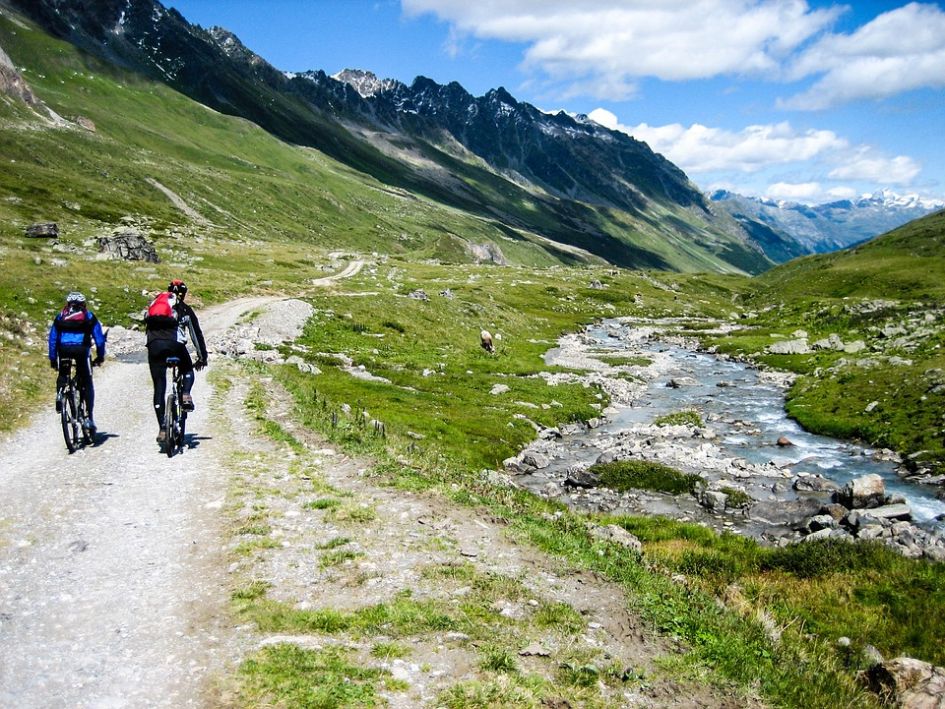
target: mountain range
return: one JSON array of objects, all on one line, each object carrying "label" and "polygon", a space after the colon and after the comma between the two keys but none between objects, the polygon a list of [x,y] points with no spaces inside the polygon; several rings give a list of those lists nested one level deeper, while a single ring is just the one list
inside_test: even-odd
[{"label": "mountain range", "polygon": [[[705,196],[679,168],[640,141],[581,116],[544,112],[515,98],[502,87],[475,98],[456,82],[442,85],[420,76],[410,84],[380,79],[365,70],[346,70],[332,77],[319,70],[296,73],[281,71],[242,44],[234,34],[222,28],[203,29],[155,0],[0,0],[0,6],[21,14],[110,67],[160,83],[221,114],[247,119],[286,144],[315,150],[381,184],[488,224],[489,234],[476,243],[460,232],[448,234],[460,248],[450,250],[454,258],[503,261],[502,242],[525,243],[559,262],[608,262],[622,267],[756,273],[801,254],[839,247],[891,228],[878,212],[867,220],[860,209],[784,207],[728,195]],[[330,246],[345,246],[342,236],[335,232]],[[16,85],[18,94],[31,90],[22,81]],[[19,56],[14,63],[29,65],[29,57]]]},{"label": "mountain range", "polygon": [[922,199],[915,195],[899,195],[887,190],[851,200],[841,200],[813,206],[799,203],[747,197],[720,189],[709,196],[713,206],[724,210],[737,220],[760,241],[775,234],[787,240],[783,252],[777,252],[769,246],[765,250],[776,261],[785,261],[804,253],[824,253],[851,246],[892,230],[915,219],[945,208],[945,203]]}]

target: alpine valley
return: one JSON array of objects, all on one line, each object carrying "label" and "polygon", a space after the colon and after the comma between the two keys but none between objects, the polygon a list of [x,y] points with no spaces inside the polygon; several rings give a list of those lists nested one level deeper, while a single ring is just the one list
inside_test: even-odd
[{"label": "alpine valley", "polygon": [[[285,72],[220,27],[201,28],[155,0],[0,0],[0,491],[0,704],[13,706],[438,707],[828,707],[937,706],[945,679],[945,519],[945,213],[941,204],[885,193],[815,207],[700,191],[681,169],[640,141],[579,115],[544,112],[499,87],[475,97],[457,83],[383,80],[367,70]],[[174,278],[183,278],[207,336],[211,362],[197,377],[185,444],[176,454],[156,445],[142,310]],[[66,294],[79,289],[109,332],[107,356],[95,373],[98,437],[73,453],[63,447],[45,336]]]}]

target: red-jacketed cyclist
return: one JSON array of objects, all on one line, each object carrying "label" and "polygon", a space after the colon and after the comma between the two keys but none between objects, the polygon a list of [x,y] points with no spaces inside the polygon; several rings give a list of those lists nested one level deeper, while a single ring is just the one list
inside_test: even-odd
[{"label": "red-jacketed cyclist", "polygon": [[[149,367],[154,389],[153,404],[159,427],[157,443],[165,444],[165,397],[168,357],[177,357],[180,361],[178,366],[183,377],[182,407],[189,412],[195,410],[191,392],[194,382],[194,369],[200,370],[207,365],[208,355],[203,335],[195,311],[184,302],[188,289],[182,280],[176,279],[171,281],[166,292],[159,295],[150,305],[145,319]],[[188,334],[192,337],[198,360],[194,363],[187,348]]]}]

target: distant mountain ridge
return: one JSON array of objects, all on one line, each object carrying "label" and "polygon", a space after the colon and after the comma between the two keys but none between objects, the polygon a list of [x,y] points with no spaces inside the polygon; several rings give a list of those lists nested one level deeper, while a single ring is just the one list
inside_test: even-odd
[{"label": "distant mountain ridge", "polygon": [[848,247],[893,230],[909,222],[945,208],[945,203],[921,198],[916,195],[900,195],[886,190],[852,200],[842,200],[813,206],[792,202],[742,196],[725,190],[719,190],[709,196],[714,207],[723,209],[749,230],[767,230],[782,237],[787,237],[794,241],[804,250],[800,253],[824,253]]},{"label": "distant mountain ridge", "polygon": [[499,88],[475,98],[456,82],[442,85],[421,76],[408,85],[351,69],[332,77],[319,70],[297,73],[281,71],[243,45],[233,33],[216,26],[208,30],[189,24],[181,14],[153,0],[0,0],[89,53],[163,83],[211,108],[252,121],[284,142],[313,148],[388,185],[501,224],[511,239],[527,238],[568,261],[576,250],[621,266],[668,269],[760,272],[791,255],[795,248],[782,233],[747,223],[712,205],[679,168],[641,142],[578,116],[545,113]]}]

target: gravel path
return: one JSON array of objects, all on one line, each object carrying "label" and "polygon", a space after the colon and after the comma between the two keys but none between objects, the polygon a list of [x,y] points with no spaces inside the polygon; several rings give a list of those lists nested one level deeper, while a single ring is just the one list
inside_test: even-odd
[{"label": "gravel path", "polygon": [[[208,680],[224,669],[232,654],[226,623],[227,596],[221,514],[227,480],[220,462],[228,447],[216,422],[210,420],[206,376],[200,373],[194,390],[197,409],[187,420],[194,447],[169,460],[153,442],[157,429],[151,407],[150,377],[143,359],[138,362],[110,362],[96,373],[96,418],[99,425],[99,445],[68,455],[52,405],[29,426],[4,440],[0,457],[0,488],[5,502],[0,517],[0,707],[197,707]],[[200,312],[207,339],[236,323],[241,314],[278,299],[246,298]]]}]

